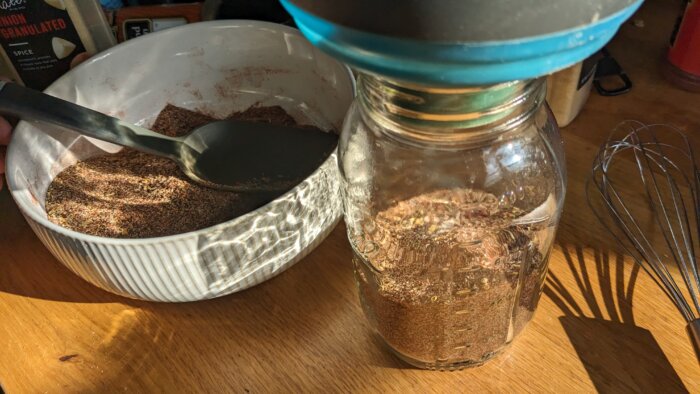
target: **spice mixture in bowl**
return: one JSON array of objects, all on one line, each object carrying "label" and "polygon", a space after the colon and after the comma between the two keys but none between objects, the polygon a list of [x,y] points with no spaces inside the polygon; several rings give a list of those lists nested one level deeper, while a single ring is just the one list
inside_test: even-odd
[{"label": "spice mixture in bowl", "polygon": [[[245,196],[203,188],[186,181],[171,162],[45,125],[20,121],[8,150],[7,173],[9,189],[31,227],[49,250],[73,272],[101,288],[128,297],[159,301],[179,302],[211,298],[239,291],[275,276],[309,253],[333,229],[341,213],[336,153],[332,153],[315,172],[291,190],[266,204],[247,200]],[[152,34],[118,45],[77,67],[48,88],[47,93],[171,135],[184,133],[202,122],[231,116],[256,121],[312,126],[329,131],[339,129],[354,93],[354,83],[349,69],[314,48],[292,28],[263,22],[241,21],[218,21],[188,25]]]},{"label": "spice mixture in bowl", "polygon": [[[202,186],[189,179],[173,161],[131,149],[124,149],[117,153],[92,157],[64,169],[51,183],[46,193],[46,210],[49,220],[66,228],[91,235],[120,238],[138,238],[155,237],[186,233],[219,224],[251,211],[271,201],[267,200],[260,201],[256,195],[218,190]],[[168,136],[183,136],[196,127],[218,120],[207,115],[168,104],[159,114],[151,128],[155,131]],[[267,107],[255,106],[233,113],[226,118],[293,126],[299,126],[287,112],[279,106]],[[333,152],[329,151],[324,157],[319,157],[319,166]]]}]

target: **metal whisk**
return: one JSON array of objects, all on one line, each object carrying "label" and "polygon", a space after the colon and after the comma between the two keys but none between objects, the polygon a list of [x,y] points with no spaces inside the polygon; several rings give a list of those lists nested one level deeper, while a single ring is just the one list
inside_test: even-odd
[{"label": "metal whisk", "polygon": [[[601,148],[593,164],[592,173],[588,181],[586,191],[589,204],[598,218],[630,256],[650,275],[673,302],[688,323],[687,330],[700,360],[700,280],[696,255],[699,239],[699,226],[698,213],[700,209],[698,197],[700,176],[690,141],[681,131],[666,125],[646,125],[632,120],[618,126]],[[673,274],[676,270],[683,280],[676,281]]]}]

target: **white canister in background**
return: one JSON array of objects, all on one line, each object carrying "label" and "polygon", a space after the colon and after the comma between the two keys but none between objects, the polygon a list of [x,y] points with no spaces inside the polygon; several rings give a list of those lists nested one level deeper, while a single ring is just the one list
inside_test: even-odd
[{"label": "white canister in background", "polygon": [[564,127],[571,123],[580,112],[589,96],[594,79],[598,58],[594,56],[574,65],[551,75],[547,78],[547,101],[554,114],[559,126]]}]

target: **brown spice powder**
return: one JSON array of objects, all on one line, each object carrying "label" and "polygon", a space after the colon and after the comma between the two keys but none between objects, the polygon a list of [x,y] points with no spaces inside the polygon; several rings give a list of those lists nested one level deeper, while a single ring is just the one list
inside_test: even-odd
[{"label": "brown spice powder", "polygon": [[517,207],[500,205],[495,195],[473,190],[458,189],[433,192],[405,200],[380,213],[366,226],[362,234],[350,234],[356,252],[355,270],[361,298],[367,316],[378,332],[393,349],[410,362],[426,367],[449,368],[456,364],[476,364],[484,361],[504,347],[528,322],[538,302],[546,264],[539,247],[547,230],[544,224],[512,225],[513,219],[524,215]]},{"label": "brown spice powder", "polygon": [[[173,161],[126,148],[117,153],[91,158],[79,162],[63,170],[52,182],[47,190],[46,210],[49,220],[65,228],[92,235],[117,238],[138,238],[164,236],[183,233],[208,227],[235,218],[260,206],[260,200],[249,195],[217,190],[201,186],[189,180]],[[208,115],[169,105],[161,111],[151,129],[169,136],[181,136],[202,125],[216,120]],[[254,106],[246,110],[231,114],[228,118],[294,126],[298,123],[279,106],[266,107]]]}]

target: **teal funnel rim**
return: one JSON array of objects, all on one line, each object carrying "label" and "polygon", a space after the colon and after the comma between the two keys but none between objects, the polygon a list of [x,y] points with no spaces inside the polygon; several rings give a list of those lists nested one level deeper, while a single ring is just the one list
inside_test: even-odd
[{"label": "teal funnel rim", "polygon": [[281,0],[282,4],[292,16],[303,35],[316,46],[354,68],[394,79],[435,86],[462,86],[494,84],[509,81],[536,78],[559,70],[583,60],[600,49],[612,38],[619,28],[642,4],[643,0],[639,0],[623,9],[591,24],[554,33],[512,40],[477,42],[431,42],[383,36],[354,29],[335,24],[309,13],[286,0]]}]

